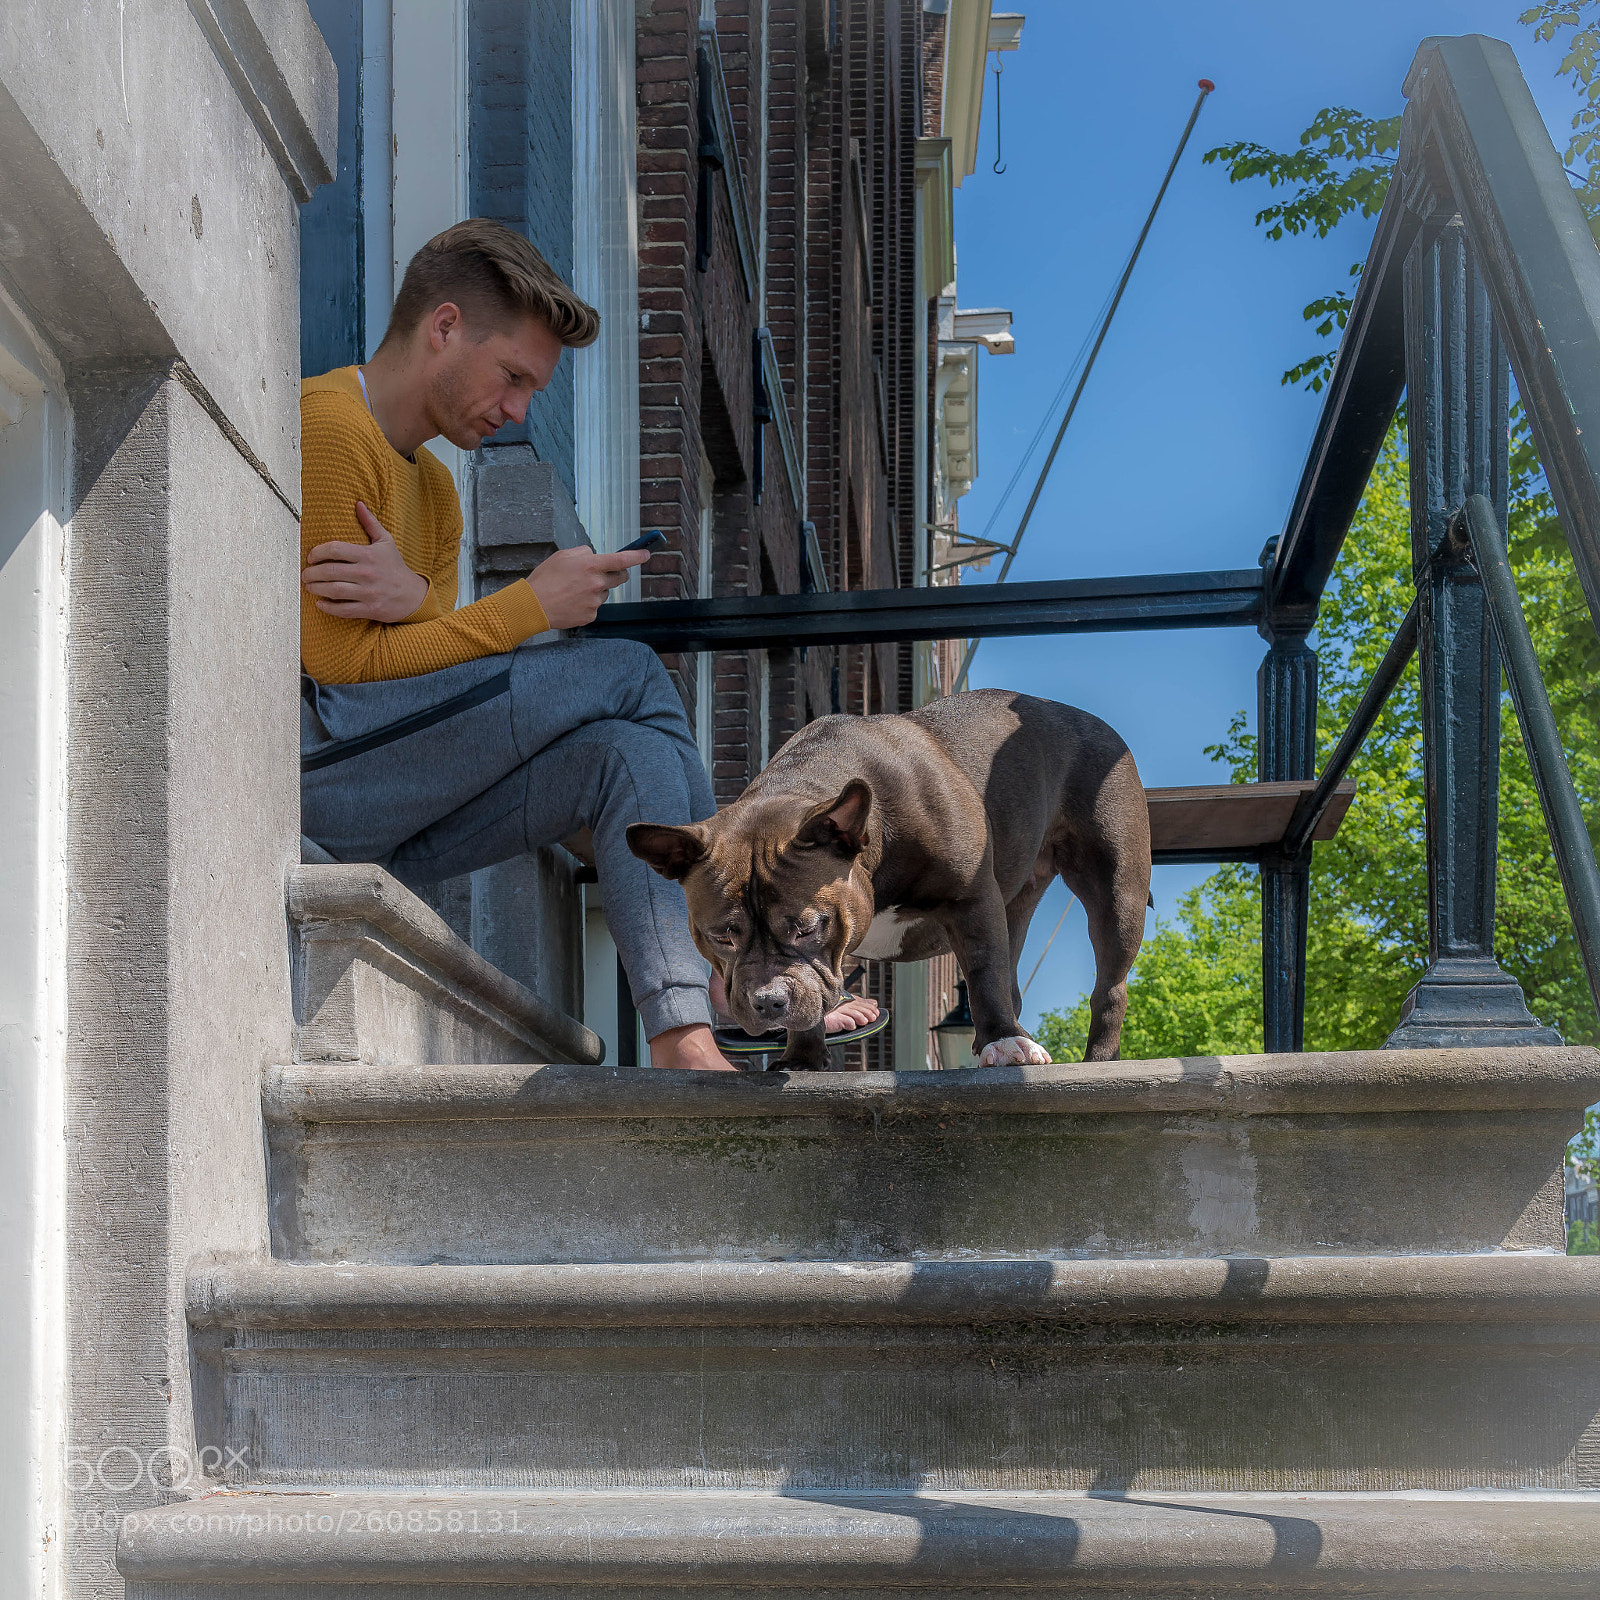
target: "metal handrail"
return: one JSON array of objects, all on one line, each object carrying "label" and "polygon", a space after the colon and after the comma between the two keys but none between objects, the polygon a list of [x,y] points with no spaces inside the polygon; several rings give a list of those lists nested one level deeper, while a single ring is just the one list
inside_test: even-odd
[{"label": "metal handrail", "polygon": [[[1409,253],[1438,229],[1458,220],[1512,368],[1590,612],[1600,632],[1600,254],[1509,46],[1480,36],[1425,41],[1408,75],[1400,152],[1293,505],[1266,575],[1264,634],[1302,637],[1310,627],[1403,391],[1407,311],[1405,265]],[[1600,875],[1490,500],[1476,494],[1454,513],[1447,533],[1414,573],[1420,585],[1470,544],[1489,623],[1507,676],[1592,993],[1600,1010]],[[1312,792],[1298,806],[1279,847],[1280,859],[1307,862],[1313,830],[1419,643],[1419,605],[1414,603]],[[1432,546],[1441,533],[1435,501],[1426,538]]]},{"label": "metal handrail", "polygon": [[667,600],[607,604],[583,633],[590,637],[623,637],[645,642],[662,651],[784,649],[833,644],[878,644],[920,640],[1205,627],[1258,626],[1262,613],[1262,573],[1257,569],[1046,581],[1022,584],[860,590],[687,601]]},{"label": "metal handrail", "polygon": [[1309,844],[1348,769],[1359,752],[1389,696],[1415,652],[1419,633],[1418,605],[1414,600],[1367,687],[1351,720],[1311,792],[1300,801],[1286,829],[1279,849],[1285,856],[1298,856]]},{"label": "metal handrail", "polygon": [[1422,223],[1403,203],[1400,182],[1391,183],[1365,263],[1299,484],[1266,577],[1268,625],[1300,634],[1308,630],[1384,443],[1404,389],[1403,304],[1402,266]]},{"label": "metal handrail", "polygon": [[1483,586],[1486,603],[1592,993],[1600,1010],[1600,875],[1583,811],[1579,802],[1505,548],[1505,542],[1486,496],[1471,496],[1451,526],[1458,540],[1467,545]]},{"label": "metal handrail", "polygon": [[1592,618],[1600,618],[1600,253],[1509,44],[1477,36],[1427,41],[1406,81],[1418,175],[1440,171],[1484,278]]}]

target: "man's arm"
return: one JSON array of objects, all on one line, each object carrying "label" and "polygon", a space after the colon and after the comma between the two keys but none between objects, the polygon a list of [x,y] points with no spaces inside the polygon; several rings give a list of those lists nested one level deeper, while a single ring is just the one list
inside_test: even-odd
[{"label": "man's arm", "polygon": [[[317,545],[308,552],[301,582],[314,599],[318,610],[327,615],[360,618],[388,624],[427,619],[419,614],[434,591],[430,579],[409,569],[392,537],[362,501],[355,503],[355,521],[369,541],[364,545],[338,540]],[[440,615],[444,608],[435,600],[430,615]]]}]

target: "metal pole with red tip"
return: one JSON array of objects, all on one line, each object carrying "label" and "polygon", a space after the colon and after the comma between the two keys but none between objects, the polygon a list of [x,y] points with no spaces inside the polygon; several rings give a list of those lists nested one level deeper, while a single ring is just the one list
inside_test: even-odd
[{"label": "metal pole with red tip", "polygon": [[[1159,189],[1125,267],[1015,534],[1006,549],[1007,553],[996,583],[1005,581],[1073,415],[1173,176],[1186,147],[1206,98],[1216,89],[1213,80],[1198,79],[1199,93]],[[951,691],[963,689],[978,640],[968,645]]]}]

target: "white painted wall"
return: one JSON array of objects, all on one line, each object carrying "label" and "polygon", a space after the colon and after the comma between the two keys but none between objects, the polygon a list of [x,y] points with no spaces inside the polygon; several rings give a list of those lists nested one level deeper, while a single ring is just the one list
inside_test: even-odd
[{"label": "white painted wall", "polygon": [[390,0],[363,0],[362,124],[362,181],[365,260],[366,356],[369,360],[382,339],[395,290],[393,192],[394,170],[392,103],[392,13]]},{"label": "white painted wall", "polygon": [[[606,1042],[606,1053],[602,1065],[619,1065],[618,1038],[618,952],[605,920],[602,893],[598,885],[588,884],[583,887],[584,907],[584,991],[583,1022]],[[649,1064],[649,1047],[635,1013],[635,1061],[643,1067]]]},{"label": "white painted wall", "polygon": [[71,430],[58,369],[5,295],[0,291],[0,1307],[0,1595],[47,1596],[58,1593],[57,1556],[62,1547],[65,1358],[63,1062],[65,1046],[66,888],[65,879],[66,539]]},{"label": "white painted wall", "polygon": [[[573,288],[600,311],[603,325],[596,345],[572,354],[575,374],[575,502],[579,518],[597,549],[616,549],[639,536],[639,442],[635,19],[634,0],[572,0],[572,71],[574,199]],[[638,598],[637,577],[616,592],[618,599]]]},{"label": "white painted wall", "polygon": [[[469,100],[468,0],[390,0],[391,149],[392,163],[391,299],[413,254],[432,237],[467,216],[470,191],[469,147],[470,104]],[[470,456],[441,438],[427,445],[452,473],[467,522],[460,551],[459,592],[464,598],[473,594],[473,531],[471,527]]]},{"label": "white painted wall", "polygon": [[392,0],[392,56],[393,233],[391,258],[396,286],[415,251],[434,235],[468,215],[468,57],[466,0]]}]

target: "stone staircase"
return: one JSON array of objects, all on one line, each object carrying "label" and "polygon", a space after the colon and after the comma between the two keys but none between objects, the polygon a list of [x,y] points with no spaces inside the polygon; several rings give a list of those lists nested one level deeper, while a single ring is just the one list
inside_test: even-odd
[{"label": "stone staircase", "polygon": [[[272,1211],[271,1259],[194,1262],[187,1292],[198,1444],[226,1465],[215,1492],[125,1524],[118,1556],[131,1600],[423,1600],[606,1593],[831,1596],[888,1589],[1028,1595],[1594,1595],[1600,1574],[1600,1260],[1562,1255],[1561,1149],[1600,1090],[1600,1053],[1565,1048],[1257,1057],[952,1073],[726,1077],[500,1061],[401,1065],[357,1037],[350,1048],[266,1071],[262,1096]],[[363,905],[380,937],[364,956],[401,982],[405,928]],[[433,968],[470,990],[462,954],[435,942]],[[411,1037],[453,1038],[413,1017]]]}]

